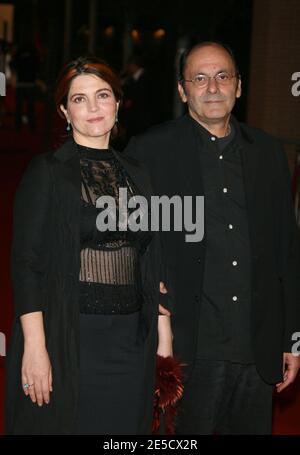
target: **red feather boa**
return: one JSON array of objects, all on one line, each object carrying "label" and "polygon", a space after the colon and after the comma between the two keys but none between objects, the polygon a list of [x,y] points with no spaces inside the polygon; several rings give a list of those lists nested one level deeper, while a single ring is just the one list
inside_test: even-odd
[{"label": "red feather boa", "polygon": [[156,373],[156,383],[154,399],[154,411],[152,427],[152,434],[159,434],[161,416],[164,424],[164,434],[175,434],[175,423],[177,415],[177,407],[176,405],[178,401],[182,396],[183,392],[183,364],[173,357],[163,357],[157,354]]}]

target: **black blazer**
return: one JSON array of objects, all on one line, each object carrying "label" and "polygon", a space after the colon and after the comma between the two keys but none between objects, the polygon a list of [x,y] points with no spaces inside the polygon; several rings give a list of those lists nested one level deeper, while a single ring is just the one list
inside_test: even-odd
[{"label": "black blazer", "polygon": [[[79,156],[72,141],[68,141],[56,151],[38,155],[30,163],[18,188],[15,199],[14,213],[12,257],[12,272],[15,310],[16,314],[7,360],[7,376],[5,421],[7,434],[72,434],[76,432],[78,392],[79,355],[78,346],[79,324],[79,294],[80,246],[79,240],[81,181]],[[139,433],[146,434],[151,433],[157,339],[157,328],[159,289],[159,280],[161,276],[161,256],[158,236],[155,234],[141,259],[141,269],[144,298],[144,304],[142,310],[142,319],[146,327],[147,336],[144,347],[145,369],[144,394],[141,412]],[[43,311],[47,347],[53,370],[53,388],[50,404],[40,408],[22,393],[21,374],[21,365],[23,350],[23,338],[19,316],[33,311]],[[114,151],[115,156],[123,165],[142,194],[148,198],[151,193],[149,180],[136,160],[124,158]]]},{"label": "black blazer", "polygon": [[[262,131],[239,123],[233,118],[239,139],[243,167],[249,223],[252,272],[252,292],[251,335],[256,364],[259,372],[267,383],[276,383],[282,380],[282,353],[291,351],[293,333],[300,330],[300,282],[299,233],[296,226],[290,187],[290,178],[286,158],[278,141]],[[155,127],[131,140],[126,150],[126,154],[135,157],[145,165],[149,173],[156,194],[169,196],[204,195],[200,165],[197,155],[196,132],[187,114],[180,118]],[[172,323],[174,331],[174,351],[192,368],[196,350],[199,312],[199,299],[201,292],[205,254],[205,237],[200,243],[185,243],[184,232],[161,232],[164,256],[171,271],[174,302]]]}]

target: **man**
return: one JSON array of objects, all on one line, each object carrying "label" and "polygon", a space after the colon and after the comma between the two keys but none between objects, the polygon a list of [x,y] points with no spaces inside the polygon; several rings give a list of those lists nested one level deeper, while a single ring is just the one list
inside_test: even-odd
[{"label": "man", "polygon": [[156,194],[169,196],[204,195],[205,212],[204,219],[205,232],[202,242],[190,243],[185,241],[185,232],[161,232],[161,238],[175,299],[172,315],[174,338],[174,353],[187,364],[184,396],[180,404],[177,433],[182,434],[271,434],[272,410],[272,394],[275,384],[278,393],[295,380],[299,366],[299,356],[292,355],[292,345],[300,336],[299,239],[294,217],[289,175],[286,158],[277,140],[263,132],[239,123],[231,114],[235,102],[241,95],[241,81],[233,54],[227,47],[215,42],[204,42],[195,46],[182,56],[178,88],[181,99],[188,106],[188,114],[178,119],[156,127],[131,141],[127,151],[148,167]]},{"label": "man", "polygon": [[140,133],[150,126],[151,122],[151,88],[148,73],[144,66],[142,57],[136,53],[129,58],[126,67],[126,71],[127,77],[124,81],[123,85],[124,97],[124,102],[121,114],[121,123],[126,129],[126,136],[128,140],[134,135]]},{"label": "man", "polygon": [[[30,39],[21,45],[20,48],[13,57],[10,63],[11,69],[15,71],[17,77],[16,88],[16,101],[15,124],[17,131],[21,130],[23,120],[28,120],[29,126],[32,132],[34,132],[36,127],[35,106],[36,83],[39,65],[40,62],[38,52],[33,42]],[[24,104],[26,104],[27,116],[23,115]]]}]

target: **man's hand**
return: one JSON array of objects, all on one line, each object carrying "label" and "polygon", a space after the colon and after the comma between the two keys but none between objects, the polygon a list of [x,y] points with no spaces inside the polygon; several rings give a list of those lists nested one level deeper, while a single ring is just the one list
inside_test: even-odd
[{"label": "man's hand", "polygon": [[283,382],[276,384],[276,388],[278,393],[285,389],[288,386],[294,381],[297,375],[298,371],[300,367],[300,355],[296,356],[291,353],[284,353],[283,356]]},{"label": "man's hand", "polygon": [[[162,315],[167,316],[171,316],[171,313],[165,308],[161,305],[159,303],[159,314]],[[167,294],[168,291],[167,290],[164,283],[162,282],[160,282],[160,293],[165,294]]]}]

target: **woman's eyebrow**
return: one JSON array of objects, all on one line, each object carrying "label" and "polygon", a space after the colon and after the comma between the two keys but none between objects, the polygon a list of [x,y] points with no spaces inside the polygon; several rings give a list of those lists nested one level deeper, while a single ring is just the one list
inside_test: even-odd
[{"label": "woman's eyebrow", "polygon": [[[112,92],[113,91],[109,88],[100,88],[102,89],[98,89],[95,93],[97,93],[103,91],[108,91]],[[86,93],[75,93],[71,95],[70,98],[73,98],[75,96],[86,96]]]}]

